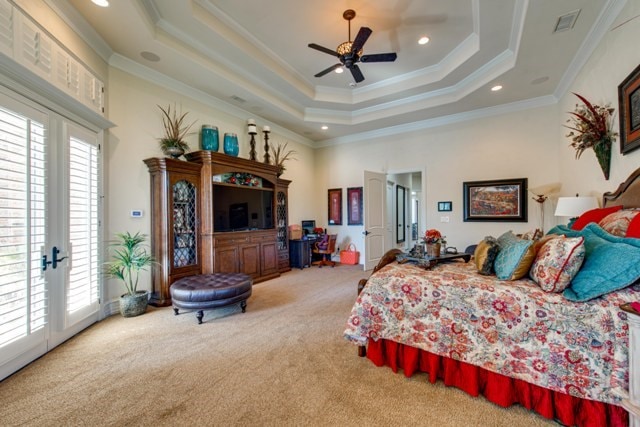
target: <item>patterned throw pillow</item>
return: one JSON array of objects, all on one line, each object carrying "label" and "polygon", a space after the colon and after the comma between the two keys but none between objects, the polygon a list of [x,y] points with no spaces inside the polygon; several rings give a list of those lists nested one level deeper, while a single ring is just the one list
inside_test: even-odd
[{"label": "patterned throw pillow", "polygon": [[608,215],[599,221],[598,225],[612,235],[620,237],[625,237],[629,226],[631,222],[640,212],[639,210],[631,209],[623,209]]},{"label": "patterned throw pillow", "polygon": [[494,264],[497,278],[501,280],[517,280],[526,276],[536,256],[534,242],[530,240],[523,240],[517,239],[512,241],[501,247]]},{"label": "patterned throw pillow", "polygon": [[500,248],[496,239],[490,236],[488,236],[478,244],[474,252],[474,260],[479,273],[485,275],[491,275],[494,271],[494,262]]},{"label": "patterned throw pillow", "polygon": [[568,287],[570,283],[581,267],[585,257],[584,237],[569,237],[559,236],[547,241],[540,249],[530,270],[530,276],[545,292],[561,292]]}]

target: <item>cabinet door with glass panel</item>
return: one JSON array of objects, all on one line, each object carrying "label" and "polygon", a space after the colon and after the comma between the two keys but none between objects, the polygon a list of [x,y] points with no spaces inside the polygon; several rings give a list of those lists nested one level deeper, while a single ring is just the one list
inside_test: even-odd
[{"label": "cabinet door with glass panel", "polygon": [[152,272],[153,289],[150,304],[158,306],[166,306],[171,304],[169,288],[174,281],[180,278],[201,273],[200,234],[200,207],[201,177],[199,164],[164,158],[154,158],[145,160],[151,174],[151,235],[152,251],[157,263]]}]

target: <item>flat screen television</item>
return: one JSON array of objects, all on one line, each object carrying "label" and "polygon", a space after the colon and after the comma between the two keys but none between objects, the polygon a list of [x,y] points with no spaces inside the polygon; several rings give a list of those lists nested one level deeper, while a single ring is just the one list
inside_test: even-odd
[{"label": "flat screen television", "polygon": [[274,192],[271,190],[248,187],[221,185],[213,184],[213,198],[214,232],[220,232],[237,231],[257,229],[270,229],[274,227],[273,214],[273,202]]}]

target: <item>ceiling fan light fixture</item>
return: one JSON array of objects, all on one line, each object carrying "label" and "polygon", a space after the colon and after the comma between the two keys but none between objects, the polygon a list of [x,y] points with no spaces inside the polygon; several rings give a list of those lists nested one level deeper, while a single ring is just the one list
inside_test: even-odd
[{"label": "ceiling fan light fixture", "polygon": [[[337,51],[338,55],[342,56],[346,55],[350,53],[352,49],[353,41],[346,41],[342,43],[336,48],[336,53]],[[363,50],[362,48],[357,54],[358,56],[362,56]]]},{"label": "ceiling fan light fixture", "polygon": [[418,40],[418,44],[423,45],[427,44],[430,40],[430,38],[426,36],[423,36]]}]

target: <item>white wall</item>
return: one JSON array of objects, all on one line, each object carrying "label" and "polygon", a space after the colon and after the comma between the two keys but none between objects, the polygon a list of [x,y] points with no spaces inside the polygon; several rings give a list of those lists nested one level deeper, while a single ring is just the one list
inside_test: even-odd
[{"label": "white wall", "polygon": [[[640,39],[640,1],[629,1],[612,27],[585,65],[569,90],[578,93],[593,103],[601,105],[608,103],[616,109],[614,128],[619,131],[618,108],[618,86],[640,63],[640,50],[636,42]],[[613,145],[610,179],[606,181],[592,149],[584,152],[579,160],[575,160],[575,151],[569,146],[570,140],[564,136],[568,130],[561,127],[558,132],[562,147],[560,154],[560,180],[563,184],[563,195],[573,195],[577,192],[583,195],[601,196],[603,192],[615,190],[620,182],[624,181],[632,171],[640,167],[640,149],[624,155],[620,154],[619,138]],[[578,100],[572,93],[568,93],[560,102],[562,112],[573,111]],[[562,113],[562,118],[566,121],[567,115]]]},{"label": "white wall", "polygon": [[[531,188],[558,180],[558,108],[553,106],[508,114],[396,136],[392,142],[385,138],[372,139],[367,141],[324,148],[317,151],[317,179],[324,187],[320,189],[363,185],[363,170],[379,172],[414,171],[425,170],[422,210],[426,213],[426,223],[422,223],[420,234],[428,228],[436,228],[447,236],[448,244],[462,250],[469,244],[476,243],[487,235],[495,235],[510,229],[518,232],[539,226],[537,204],[529,203],[529,223],[493,223],[463,222],[462,201],[462,182],[469,181],[527,177]],[[340,239],[350,239],[359,247],[364,247],[360,227],[335,227]],[[453,211],[448,213],[450,223],[439,223],[440,215],[437,211],[437,201],[453,201]]]}]

